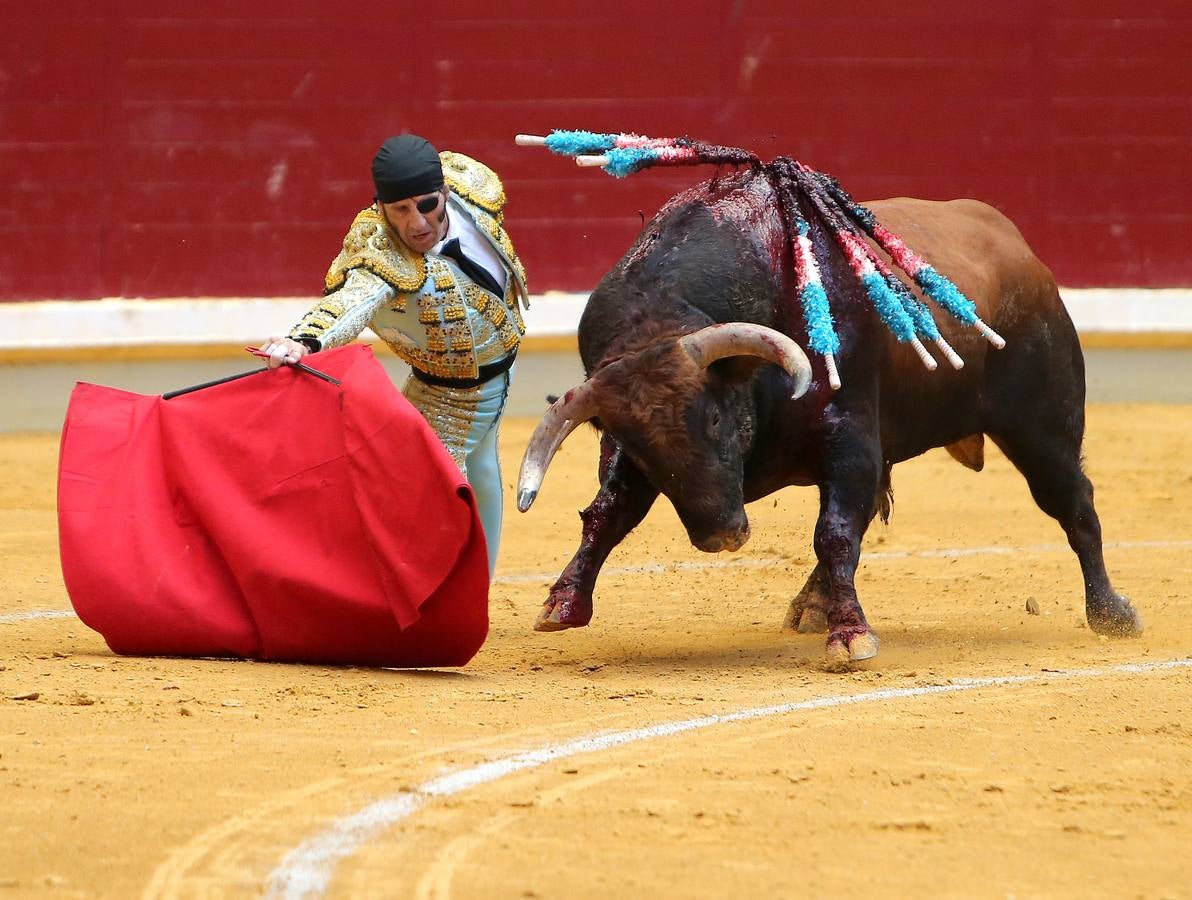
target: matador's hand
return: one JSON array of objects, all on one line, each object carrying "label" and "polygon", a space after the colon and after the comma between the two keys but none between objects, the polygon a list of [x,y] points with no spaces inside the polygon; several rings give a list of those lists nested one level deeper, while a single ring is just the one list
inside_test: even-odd
[{"label": "matador's hand", "polygon": [[262,352],[268,354],[267,364],[269,368],[275,368],[283,364],[290,364],[299,362],[302,358],[310,352],[306,345],[285,337],[271,336],[261,347]]}]

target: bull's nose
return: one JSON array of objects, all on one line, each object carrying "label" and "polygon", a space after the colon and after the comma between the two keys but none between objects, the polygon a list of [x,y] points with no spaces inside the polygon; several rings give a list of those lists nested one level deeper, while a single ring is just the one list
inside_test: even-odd
[{"label": "bull's nose", "polygon": [[727,551],[732,552],[740,549],[748,540],[750,536],[750,527],[747,522],[738,528],[727,530],[710,535],[698,541],[693,541],[694,546],[701,551],[712,553]]}]

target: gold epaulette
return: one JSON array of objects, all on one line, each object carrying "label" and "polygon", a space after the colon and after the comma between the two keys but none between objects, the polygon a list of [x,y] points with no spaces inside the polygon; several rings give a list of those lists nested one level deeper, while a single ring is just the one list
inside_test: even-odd
[{"label": "gold epaulette", "polygon": [[410,292],[418,290],[426,279],[426,267],[423,255],[410,250],[393,235],[381,213],[370,207],[360,211],[344,239],[342,250],[330,266],[325,279],[325,292],[329,293],[341,287],[349,271],[356,268],[363,268],[374,273],[399,292]]},{"label": "gold epaulette", "polygon": [[495,216],[499,219],[506,200],[502,182],[495,172],[487,166],[465,155],[450,151],[444,151],[439,153],[443,171],[444,179],[453,192]]}]

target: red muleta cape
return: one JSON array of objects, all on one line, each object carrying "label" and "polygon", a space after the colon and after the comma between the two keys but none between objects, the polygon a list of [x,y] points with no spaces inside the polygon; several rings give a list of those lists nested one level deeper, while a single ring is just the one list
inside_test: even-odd
[{"label": "red muleta cape", "polygon": [[120,654],[206,656],[385,666],[461,666],[472,658],[488,634],[487,548],[470,487],[422,416],[401,396],[367,346],[353,345],[309,356],[304,362],[342,381],[339,387],[287,366],[166,400],[80,382],[71,396],[61,440],[58,487],[60,553],[66,587],[78,616]]}]

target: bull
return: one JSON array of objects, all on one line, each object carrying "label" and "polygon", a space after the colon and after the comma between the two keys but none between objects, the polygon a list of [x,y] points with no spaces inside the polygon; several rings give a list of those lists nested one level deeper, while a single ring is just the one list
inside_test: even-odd
[{"label": "bull", "polygon": [[929,372],[884,326],[830,234],[826,211],[796,195],[835,315],[838,377],[818,354],[807,355],[808,326],[797,310],[790,227],[772,171],[756,165],[705,181],[669,200],[592,293],[578,326],[578,344],[587,379],[551,405],[527,447],[519,480],[518,509],[529,509],[556,448],[577,425],[589,421],[600,431],[599,492],[583,512],[580,546],[550,591],[534,627],[543,632],[589,625],[595,582],[607,555],[645,516],[660,493],[671,502],[694,547],[707,552],[739,550],[751,534],[744,505],[790,485],[817,486],[820,500],[813,542],[817,564],[790,604],[783,625],[801,632],[826,632],[827,660],[839,665],[876,656],[880,644],[859,603],[855,581],[862,539],[875,515],[890,516],[892,466],[940,446],[974,471],[982,469],[987,436],[1024,475],[1036,504],[1061,525],[1083,571],[1088,625],[1098,634],[1129,635],[1141,632],[1141,620],[1129,600],[1114,589],[1106,572],[1092,485],[1082,469],[1085,381],[1082,349],[1053,277],[1008,218],[978,200],[882,199],[865,205],[879,223],[901,238],[973,301],[980,318],[1006,340],[1000,351],[959,322],[940,322],[940,333],[966,362],[962,370]]}]

